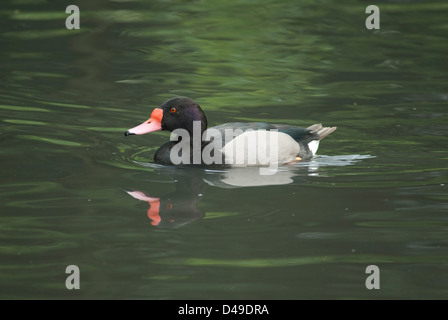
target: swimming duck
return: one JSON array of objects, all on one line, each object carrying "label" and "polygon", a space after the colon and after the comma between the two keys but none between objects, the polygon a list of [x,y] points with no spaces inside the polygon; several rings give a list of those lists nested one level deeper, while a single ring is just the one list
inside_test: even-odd
[{"label": "swimming duck", "polygon": [[125,132],[125,136],[134,135],[139,135],[160,130],[167,130],[178,134],[181,133],[179,138],[175,138],[161,146],[155,153],[154,161],[159,164],[171,165],[176,164],[200,164],[215,167],[255,166],[266,165],[273,161],[277,164],[283,164],[291,162],[310,159],[316,154],[320,141],[334,131],[337,127],[324,127],[320,124],[315,124],[305,128],[282,124],[271,124],[260,122],[245,123],[239,122],[228,123],[212,127],[207,129],[207,119],[201,107],[192,99],[185,97],[175,97],[164,102],[160,107],[153,110],[149,119],[141,124]]}]

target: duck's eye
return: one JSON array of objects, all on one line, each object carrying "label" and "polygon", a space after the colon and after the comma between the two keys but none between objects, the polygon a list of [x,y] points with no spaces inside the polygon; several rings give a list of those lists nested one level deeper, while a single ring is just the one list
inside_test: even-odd
[{"label": "duck's eye", "polygon": [[174,107],[171,107],[170,109],[170,113],[174,113],[178,110]]}]

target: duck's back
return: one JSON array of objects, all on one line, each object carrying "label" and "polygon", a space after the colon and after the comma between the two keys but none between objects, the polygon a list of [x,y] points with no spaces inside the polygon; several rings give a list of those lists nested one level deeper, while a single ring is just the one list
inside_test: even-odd
[{"label": "duck's back", "polygon": [[251,122],[247,123],[239,122],[233,122],[231,123],[227,123],[209,128],[215,130],[219,131],[221,135],[225,138],[225,134],[231,134],[232,131],[234,136],[235,137],[248,130],[267,130],[265,131],[276,130],[285,133],[291,136],[294,140],[298,142],[305,139],[310,141],[312,140],[319,139],[318,135],[313,134],[311,128],[303,128],[296,126],[281,124],[272,124],[261,122]]},{"label": "duck's back", "polygon": [[[297,156],[305,160],[309,159],[315,155],[319,145],[319,141],[336,129],[336,127],[324,127],[320,124],[315,124],[307,128],[282,124],[272,124],[261,122],[251,122],[247,123],[241,122],[232,122],[208,128],[222,139],[219,141],[215,140],[211,142],[217,146],[219,145],[224,146],[236,138],[235,142],[241,142],[242,139],[236,139],[239,136],[247,131],[255,131],[260,130],[269,131],[274,130],[287,135],[293,139],[299,145]],[[282,135],[276,135],[276,138],[280,136],[279,145],[279,151],[284,151],[286,148],[291,151],[298,148],[290,141]]]}]

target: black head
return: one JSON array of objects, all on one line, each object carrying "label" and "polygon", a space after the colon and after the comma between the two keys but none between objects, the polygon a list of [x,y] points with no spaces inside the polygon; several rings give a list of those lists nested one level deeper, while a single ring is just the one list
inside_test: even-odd
[{"label": "black head", "polygon": [[197,103],[191,99],[186,97],[176,97],[169,100],[163,103],[160,107],[163,111],[163,117],[161,122],[162,130],[166,130],[171,131],[181,128],[187,130],[191,135],[193,132],[193,121],[200,121],[201,127],[201,134],[206,130],[207,126],[207,122],[205,114]]},{"label": "black head", "polygon": [[198,104],[191,99],[186,97],[175,97],[163,103],[160,107],[153,110],[149,119],[138,126],[126,131],[125,135],[139,135],[159,130],[165,130],[172,131],[176,129],[186,129],[191,136],[193,133],[193,125],[195,121],[198,121],[201,127],[201,134],[207,129],[207,121],[204,113]]}]

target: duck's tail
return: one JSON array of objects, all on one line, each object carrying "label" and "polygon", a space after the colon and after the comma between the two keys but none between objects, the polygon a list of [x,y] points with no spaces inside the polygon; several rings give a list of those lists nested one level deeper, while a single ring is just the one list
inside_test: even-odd
[{"label": "duck's tail", "polygon": [[310,132],[311,141],[307,141],[306,143],[301,145],[302,149],[302,153],[298,155],[305,160],[310,158],[314,156],[318,149],[320,141],[328,135],[337,129],[337,127],[323,127],[322,124],[314,124],[307,128]]},{"label": "duck's tail", "polygon": [[307,129],[312,131],[312,132],[317,134],[318,138],[317,140],[321,140],[331,133],[335,131],[338,128],[336,127],[323,127],[322,124],[314,124],[307,128]]}]

